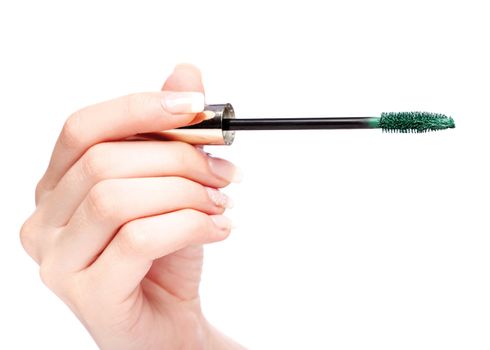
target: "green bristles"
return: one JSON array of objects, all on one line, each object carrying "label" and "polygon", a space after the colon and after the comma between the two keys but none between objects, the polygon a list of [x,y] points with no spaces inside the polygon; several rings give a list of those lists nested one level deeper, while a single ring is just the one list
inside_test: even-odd
[{"label": "green bristles", "polygon": [[453,119],[442,114],[425,112],[390,112],[388,113],[382,113],[380,118],[378,120],[378,127],[383,129],[383,131],[390,132],[398,132],[405,133],[414,132],[418,133],[446,129],[456,127]]}]

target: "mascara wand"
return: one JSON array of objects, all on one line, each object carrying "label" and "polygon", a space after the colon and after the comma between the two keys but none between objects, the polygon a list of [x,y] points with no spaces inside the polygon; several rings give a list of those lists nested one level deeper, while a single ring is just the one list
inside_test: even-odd
[{"label": "mascara wand", "polygon": [[223,130],[290,130],[323,129],[367,129],[380,128],[384,131],[403,132],[421,132],[432,131],[450,128],[454,128],[454,123],[453,119],[441,114],[422,112],[403,112],[399,113],[382,113],[380,117],[329,118],[276,118],[254,119],[223,119]]},{"label": "mascara wand", "polygon": [[198,145],[232,145],[236,131],[243,130],[307,130],[330,129],[381,129],[386,132],[405,133],[420,133],[441,130],[455,127],[454,120],[442,114],[425,112],[395,112],[383,113],[378,117],[330,118],[271,118],[249,119],[235,119],[233,107],[229,104],[219,104],[215,105],[207,105],[203,113],[206,119],[199,123],[171,130],[163,131],[156,133],[139,134],[144,138],[168,140],[178,140]]}]

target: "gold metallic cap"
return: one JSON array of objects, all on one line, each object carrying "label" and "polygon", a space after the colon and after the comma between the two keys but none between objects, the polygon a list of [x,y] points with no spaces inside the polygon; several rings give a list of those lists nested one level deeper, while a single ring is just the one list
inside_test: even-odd
[{"label": "gold metallic cap", "polygon": [[231,104],[228,103],[224,104],[218,104],[206,105],[203,113],[209,118],[199,123],[171,130],[165,130],[158,132],[140,134],[132,139],[148,139],[174,141],[181,141],[196,145],[230,145],[234,142],[235,132],[228,130],[223,130],[223,119],[231,119],[235,118],[234,110]]}]

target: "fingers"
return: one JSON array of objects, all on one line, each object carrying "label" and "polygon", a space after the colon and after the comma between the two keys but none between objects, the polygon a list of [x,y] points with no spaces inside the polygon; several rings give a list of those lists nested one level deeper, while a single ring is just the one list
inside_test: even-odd
[{"label": "fingers", "polygon": [[216,190],[186,179],[177,177],[155,178],[115,179],[102,181],[92,188],[65,228],[60,233],[54,248],[57,261],[62,261],[67,271],[78,271],[90,265],[106,246],[121,226],[135,219],[152,216],[188,208],[200,211],[207,214],[221,214],[231,203],[228,197]]},{"label": "fingers", "polygon": [[[177,68],[169,78],[169,82],[164,87],[169,90],[173,87],[180,89],[184,86],[190,89],[186,92],[173,92],[169,91],[133,94],[84,108],[70,116],[66,122],[56,143],[47,171],[39,183],[36,192],[36,203],[48,192],[53,188],[62,176],[89,147],[97,143],[110,140],[122,139],[140,133],[171,129],[191,123],[198,113],[204,109],[204,98],[200,74],[197,70]],[[183,86],[182,79],[190,81]]]},{"label": "fingers", "polygon": [[142,132],[147,132],[174,128],[185,125],[195,117],[195,113],[204,110],[204,96],[199,93],[180,93],[159,92],[155,93],[142,93],[129,95],[82,109],[71,116],[66,122],[56,143],[48,169],[43,180],[44,189],[52,189],[57,182],[68,169],[90,146],[103,141],[121,139]]},{"label": "fingers", "polygon": [[105,294],[116,300],[124,300],[139,284],[150,268],[153,260],[160,258],[190,245],[209,243],[223,240],[229,235],[231,228],[231,221],[222,215],[207,215],[198,211],[186,209],[171,213],[135,220],[123,226],[109,245],[93,264],[84,272],[88,278],[103,290]]},{"label": "fingers", "polygon": [[200,183],[204,185],[217,188],[225,186],[237,179],[237,171],[234,165],[227,161],[207,156],[202,150],[188,144],[180,142],[149,142],[110,142],[97,144],[89,149],[70,169],[63,177],[46,199],[38,206],[38,210],[49,224],[56,227],[64,226],[93,186],[104,180],[114,178],[132,178],[174,176],[183,177]]}]

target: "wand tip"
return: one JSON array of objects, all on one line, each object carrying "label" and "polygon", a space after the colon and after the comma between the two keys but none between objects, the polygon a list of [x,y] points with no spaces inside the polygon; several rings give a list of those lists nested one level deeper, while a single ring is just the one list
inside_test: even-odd
[{"label": "wand tip", "polygon": [[379,122],[378,126],[384,130],[382,131],[408,133],[412,132],[419,133],[424,132],[441,130],[451,128],[455,128],[455,122],[452,118],[442,114],[425,112],[390,112],[386,113],[382,113]]}]

